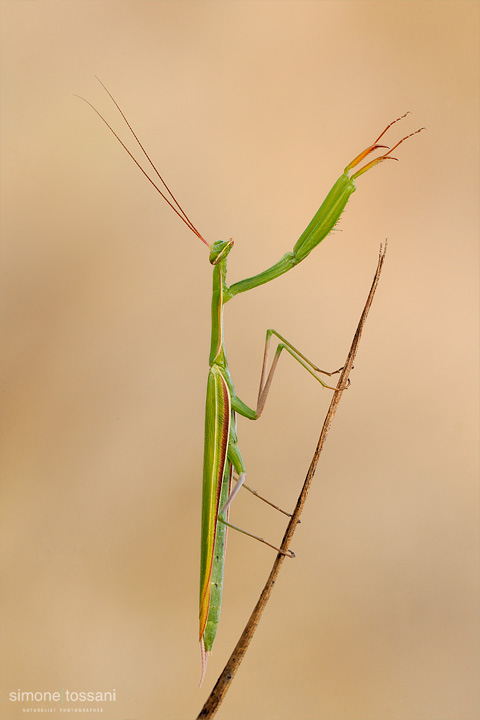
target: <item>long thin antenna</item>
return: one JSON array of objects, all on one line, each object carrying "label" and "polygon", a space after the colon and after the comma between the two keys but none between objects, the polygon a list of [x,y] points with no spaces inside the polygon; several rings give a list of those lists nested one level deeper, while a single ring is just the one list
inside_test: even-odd
[{"label": "long thin antenna", "polygon": [[77,97],[87,103],[101,119],[124,149],[143,174],[170,207],[195,235],[208,247],[210,247],[208,243],[193,224],[184,211],[163,179],[131,126],[122,110],[110,92],[100,80],[96,78],[100,83],[114,103],[139,146],[172,200],[170,200],[155,182],[151,178],[108,122],[92,103],[81,96],[75,95]]},{"label": "long thin antenna", "polygon": [[198,232],[177,200],[166,183],[151,159],[128,120],[118,103],[111,93],[98,76],[94,76],[102,86],[109,96],[115,105],[133,136],[159,179],[175,204],[193,231]]}]

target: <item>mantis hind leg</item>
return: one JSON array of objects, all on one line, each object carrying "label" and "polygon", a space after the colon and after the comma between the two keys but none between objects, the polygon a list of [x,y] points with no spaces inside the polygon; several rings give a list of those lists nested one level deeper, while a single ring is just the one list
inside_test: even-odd
[{"label": "mantis hind leg", "polygon": [[275,550],[279,553],[286,556],[286,557],[295,558],[295,553],[289,549],[285,551],[278,547],[270,543],[263,538],[254,534],[244,530],[232,524],[219,515],[218,520],[222,523],[229,527],[238,531],[256,540],[265,544]]},{"label": "mantis hind leg", "polygon": [[[256,497],[264,502],[276,510],[280,512],[288,517],[292,517],[292,514],[284,510],[267,499],[259,493],[254,489],[248,486],[243,481],[242,487],[247,490]],[[240,480],[240,476],[237,478],[234,476],[235,481]]]},{"label": "mantis hind leg", "polygon": [[[238,474],[238,479],[236,485],[229,495],[226,501],[219,511],[218,516],[218,521],[226,526],[236,530],[265,544],[280,553],[291,558],[296,557],[292,550],[284,551],[278,547],[270,543],[263,538],[258,536],[230,523],[226,518],[228,517],[228,511],[232,502],[244,483],[246,476],[246,470],[236,442],[230,444],[228,450],[228,460]],[[259,497],[255,491],[251,491]]]},{"label": "mantis hind leg", "polygon": [[256,497],[275,509],[288,517],[292,515],[261,495],[255,490],[245,484],[246,474],[246,469],[236,442],[230,444],[228,450],[228,458],[236,472],[237,477],[233,476],[236,482],[235,486],[228,496],[227,500],[221,509],[220,514],[226,513],[237,494],[242,487],[247,490]]},{"label": "mantis hind leg", "polygon": [[219,515],[224,515],[228,510],[231,504],[244,483],[246,476],[246,469],[236,441],[234,442],[230,441],[227,453],[228,460],[235,470],[238,476],[238,479],[235,486],[231,491],[226,501],[219,511]]},{"label": "mantis hind leg", "polygon": [[236,530],[265,544],[283,554],[294,557],[294,554],[290,551],[285,552],[276,546],[266,541],[265,539],[255,535],[234,525],[227,521],[226,517],[230,506],[237,493],[238,493],[244,483],[246,472],[241,472],[236,485],[223,506],[220,510],[218,516],[218,521],[226,526]]}]

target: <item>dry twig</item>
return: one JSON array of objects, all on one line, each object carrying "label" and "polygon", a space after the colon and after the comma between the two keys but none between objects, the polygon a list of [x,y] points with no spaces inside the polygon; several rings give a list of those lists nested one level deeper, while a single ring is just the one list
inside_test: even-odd
[{"label": "dry twig", "polygon": [[[371,306],[381,273],[387,247],[386,242],[384,247],[380,246],[378,262],[374,278],[349,351],[345,364],[342,370],[326,416],[316,448],[293,514],[287,526],[281,546],[282,551],[286,552],[289,547],[305,503],[329,429],[331,425],[344,390],[347,386],[349,377],[369,310]],[[238,642],[214,687],[198,716],[196,720],[204,720],[213,718],[226,694],[254,634],[279,573],[285,559],[285,555],[278,553],[269,576],[255,607],[246,625]]]}]

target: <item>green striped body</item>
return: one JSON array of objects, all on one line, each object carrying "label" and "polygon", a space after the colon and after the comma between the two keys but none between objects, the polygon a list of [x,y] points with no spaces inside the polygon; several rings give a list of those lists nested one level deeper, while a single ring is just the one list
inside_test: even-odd
[{"label": "green striped body", "polygon": [[[200,577],[200,639],[204,639],[206,649],[210,650],[215,634],[213,630],[215,623],[214,616],[219,617],[225,548],[226,525],[218,521],[218,512],[228,497],[230,481],[230,465],[227,461],[227,456],[231,417],[231,405],[229,388],[221,371],[215,365],[210,368],[207,385],[204,458],[202,506],[201,570]],[[208,625],[208,641],[205,633]]]}]

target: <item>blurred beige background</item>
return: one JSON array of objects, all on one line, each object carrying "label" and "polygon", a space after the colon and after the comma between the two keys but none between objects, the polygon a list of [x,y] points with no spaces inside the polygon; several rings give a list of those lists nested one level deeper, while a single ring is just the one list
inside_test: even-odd
[{"label": "blurred beige background", "polygon": [[[175,720],[196,717],[251,611],[273,559],[269,550],[230,533],[222,623],[204,687],[198,691],[200,661],[197,640],[199,530],[204,399],[209,341],[210,268],[206,250],[164,205],[95,115],[74,93],[90,99],[131,144],[121,120],[94,75],[106,82],[184,206],[208,240],[233,237],[229,281],[258,272],[291,248],[347,162],[371,142],[389,121],[409,109],[413,113],[389,135],[390,142],[424,124],[428,130],[401,147],[398,163],[387,163],[362,178],[338,229],[304,264],[275,282],[237,299],[226,309],[227,347],[237,391],[246,402],[255,402],[265,329],[274,326],[326,369],[342,365],[373,274],[380,242],[389,239],[387,263],[348,390],[331,433],[294,547],[298,558],[285,567],[252,646],[217,717],[319,720],[468,720],[479,717],[477,408],[478,140],[478,4],[472,2],[1,2],[3,445],[2,456],[3,600],[1,718],[24,718],[21,705],[7,700],[12,690],[116,690],[117,701],[104,708],[103,720]],[[330,396],[286,357],[260,423],[240,422],[240,441],[251,484],[283,505],[292,506],[311,458]],[[240,497],[233,510],[234,521],[275,541],[283,535],[283,519],[250,497]]]}]

